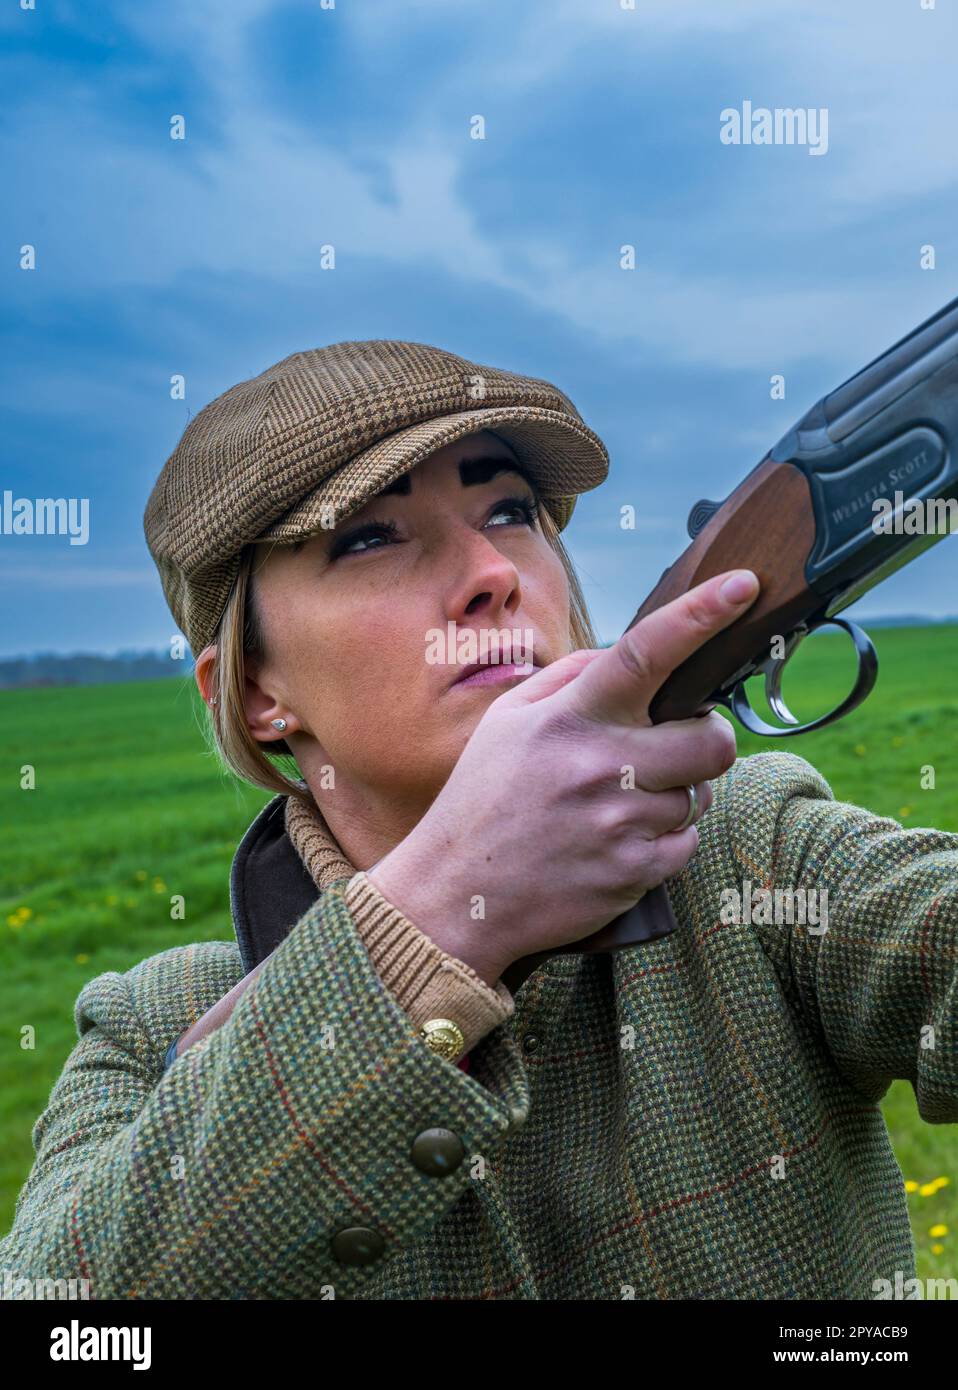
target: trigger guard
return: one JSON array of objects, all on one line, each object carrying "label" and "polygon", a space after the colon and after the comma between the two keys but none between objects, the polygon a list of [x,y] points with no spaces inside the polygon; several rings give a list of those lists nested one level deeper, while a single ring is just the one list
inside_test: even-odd
[{"label": "trigger guard", "polygon": [[878,666],[877,654],[869,637],[856,623],[840,617],[834,616],[821,619],[808,627],[808,634],[826,625],[838,626],[847,631],[852,638],[859,657],[858,671],[855,683],[849,695],[832,710],[817,719],[796,727],[781,727],[770,724],[759,716],[750,705],[743,680],[736,685],[728,702],[728,707],[745,728],[757,734],[774,737],[792,736],[826,726],[857,707],[871,691],[877,678]]}]

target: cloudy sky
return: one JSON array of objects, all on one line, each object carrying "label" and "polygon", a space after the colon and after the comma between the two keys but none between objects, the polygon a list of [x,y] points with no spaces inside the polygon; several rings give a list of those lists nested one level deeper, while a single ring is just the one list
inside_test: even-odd
[{"label": "cloudy sky", "polygon": [[[566,537],[603,640],[617,637],[661,572],[688,544],[684,519],[698,497],[724,497],[809,406],[958,293],[956,7],[914,0],[654,0],[482,0],[335,0],[167,0],[161,5],[39,0],[35,11],[2,8],[4,298],[0,494],[90,498],[90,541],[0,535],[0,654],[166,646],[175,630],[142,535],[148,491],[192,414],[225,389],[295,351],[345,339],[400,338],[436,344],[474,361],[550,379],[566,392],[611,451],[610,479],[580,500]],[[850,615],[958,612],[958,543],[947,539],[848,611]],[[828,152],[797,145],[724,145],[719,113],[742,105],[828,109]],[[187,400],[170,400],[170,377],[186,376]],[[186,117],[186,141],[169,139],[172,115]],[[336,246],[336,270],[319,268],[322,245]],[[785,400],[769,398],[773,373],[785,374]],[[618,524],[625,503],[639,515],[632,533]],[[36,247],[36,270],[20,269],[22,246]],[[621,246],[635,246],[636,269],[620,268]],[[936,269],[920,268],[922,246],[935,246]],[[485,140],[470,139],[470,119],[483,115]]]}]

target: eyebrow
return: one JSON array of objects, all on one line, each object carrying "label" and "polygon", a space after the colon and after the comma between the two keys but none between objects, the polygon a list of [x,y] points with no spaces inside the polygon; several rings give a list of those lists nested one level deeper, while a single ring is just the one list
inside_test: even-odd
[{"label": "eyebrow", "polygon": [[[460,479],[463,487],[482,485],[504,472],[516,474],[526,482],[534,496],[538,496],[536,484],[524,467],[517,462],[501,456],[482,456],[459,461],[458,467]],[[390,495],[411,495],[411,474],[407,472],[399,476],[391,483],[370,498],[369,503]],[[294,554],[305,545],[308,537],[293,543],[292,549]]]},{"label": "eyebrow", "polygon": [[[463,488],[485,484],[502,472],[513,472],[522,478],[535,493],[536,489],[532,479],[524,468],[519,463],[500,456],[483,456],[460,461],[458,466],[460,478]],[[401,475],[378,493],[371,500],[393,494],[409,495],[411,491],[411,474],[407,472]]]}]

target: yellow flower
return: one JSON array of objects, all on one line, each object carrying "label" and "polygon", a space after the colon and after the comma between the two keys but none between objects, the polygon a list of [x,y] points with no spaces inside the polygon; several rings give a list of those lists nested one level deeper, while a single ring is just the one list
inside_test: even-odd
[{"label": "yellow flower", "polygon": [[945,1236],[948,1232],[947,1224],[939,1223],[929,1229],[929,1235],[936,1238]]},{"label": "yellow flower", "polygon": [[118,900],[117,896],[112,894],[107,896],[106,901],[107,905],[113,906],[117,904]]},{"label": "yellow flower", "polygon": [[20,906],[7,916],[7,922],[11,927],[19,928],[33,915],[31,908],[24,906]]},{"label": "yellow flower", "polygon": [[899,747],[903,745],[904,741],[903,737],[899,735],[895,735],[891,740],[892,747]]},{"label": "yellow flower", "polygon": [[82,953],[75,956],[76,963],[83,964],[87,963],[90,958],[88,954]]},{"label": "yellow flower", "polygon": [[928,1183],[921,1186],[920,1190],[920,1194],[925,1197],[932,1196],[937,1192],[938,1188],[935,1183]]},{"label": "yellow flower", "polygon": [[148,876],[147,872],[141,869],[136,871],[134,877],[140,881],[144,881]]},{"label": "yellow flower", "polygon": [[866,746],[860,743],[855,746],[854,752],[859,756],[864,756],[866,753]]},{"label": "yellow flower", "polygon": [[919,1188],[919,1184],[913,1180],[906,1180],[904,1185],[906,1193],[911,1193],[916,1192]]},{"label": "yellow flower", "polygon": [[902,820],[907,817],[911,814],[912,808],[909,806],[902,806],[899,811],[899,816]]},{"label": "yellow flower", "polygon": [[950,1184],[950,1179],[946,1176],[941,1176],[933,1180],[936,1186],[940,1188]]},{"label": "yellow flower", "polygon": [[934,1244],[931,1248],[931,1252],[935,1255],[941,1255],[944,1251],[944,1247],[939,1244]]},{"label": "yellow flower", "polygon": [[166,885],[160,878],[153,881],[153,891],[158,892],[162,892],[166,891]]}]

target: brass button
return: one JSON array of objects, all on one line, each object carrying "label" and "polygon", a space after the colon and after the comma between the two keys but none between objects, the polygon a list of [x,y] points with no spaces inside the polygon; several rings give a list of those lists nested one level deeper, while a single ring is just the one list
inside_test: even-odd
[{"label": "brass button", "polygon": [[333,1255],[340,1263],[351,1266],[364,1266],[372,1263],[381,1257],[385,1248],[385,1243],[381,1235],[376,1231],[366,1227],[356,1226],[343,1229],[334,1235],[331,1242]]},{"label": "brass button", "polygon": [[522,1048],[525,1053],[529,1054],[537,1052],[541,1046],[541,1040],[540,1036],[534,1033],[527,1033],[522,1040]]},{"label": "brass button", "polygon": [[458,1135],[445,1128],[431,1128],[420,1133],[413,1142],[410,1151],[412,1161],[416,1168],[427,1175],[440,1177],[449,1175],[461,1165],[465,1155],[464,1145]]},{"label": "brass button", "polygon": [[465,1038],[459,1026],[453,1021],[443,1018],[436,1018],[426,1021],[420,1031],[420,1037],[433,1052],[447,1060],[454,1062],[460,1058],[465,1050]]}]

